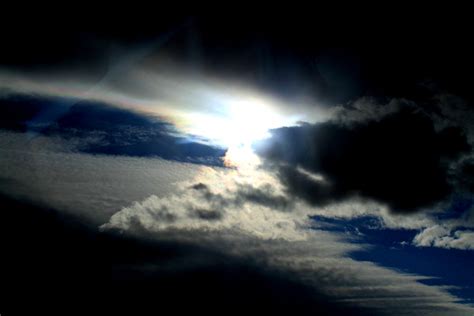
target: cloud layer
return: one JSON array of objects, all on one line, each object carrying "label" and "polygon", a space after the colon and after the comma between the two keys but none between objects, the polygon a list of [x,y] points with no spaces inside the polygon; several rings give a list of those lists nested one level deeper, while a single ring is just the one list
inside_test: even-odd
[{"label": "cloud layer", "polygon": [[156,158],[125,157],[106,155],[94,155],[75,152],[77,147],[82,145],[84,141],[71,139],[67,140],[59,137],[32,136],[27,134],[8,132],[0,132],[0,191],[5,194],[44,204],[55,209],[67,211],[97,224],[106,221],[113,213],[134,201],[142,199],[152,194],[161,196],[171,193],[174,189],[174,184],[188,179],[198,172],[201,167],[194,164],[179,163]]}]

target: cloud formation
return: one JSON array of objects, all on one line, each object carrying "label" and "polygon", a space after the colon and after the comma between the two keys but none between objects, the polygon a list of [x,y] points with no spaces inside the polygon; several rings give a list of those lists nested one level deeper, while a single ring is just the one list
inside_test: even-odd
[{"label": "cloud formation", "polygon": [[[181,185],[181,189],[174,194],[163,198],[152,196],[123,209],[112,216],[109,222],[100,227],[104,231],[119,231],[153,240],[190,242],[229,255],[255,262],[260,268],[281,271],[291,279],[311,287],[314,296],[317,292],[326,296],[328,301],[359,308],[367,313],[386,315],[418,315],[422,313],[437,315],[461,315],[471,312],[471,307],[457,304],[457,298],[448,292],[449,287],[429,286],[419,282],[427,277],[416,275],[411,275],[384,268],[372,263],[355,261],[347,256],[353,251],[368,249],[369,245],[354,243],[359,237],[355,235],[350,236],[318,229],[319,223],[311,218],[317,210],[288,197],[276,177],[266,171],[257,169],[253,171],[254,187],[242,185],[248,177],[237,170],[217,171],[209,168],[207,174],[202,174],[190,183]],[[286,205],[279,201],[284,197],[288,201]]]},{"label": "cloud formation", "polygon": [[452,231],[448,228],[444,226],[436,225],[435,226],[429,227],[425,229],[416,235],[413,240],[413,244],[417,246],[424,247],[428,247],[432,246],[435,247],[451,249],[474,250],[474,231],[470,230],[458,230]]},{"label": "cloud formation", "polygon": [[[377,114],[367,115],[362,112],[359,116],[349,115],[352,121],[342,118],[320,123],[289,127],[272,130],[272,137],[256,145],[257,152],[271,166],[276,167],[280,179],[286,186],[289,193],[298,196],[315,205],[324,205],[353,197],[371,199],[387,205],[393,212],[411,212],[432,206],[448,197],[453,190],[449,178],[450,165],[471,149],[461,128],[452,126],[437,131],[430,117],[419,108],[402,102],[398,111],[393,110],[394,104],[387,104],[388,109]],[[316,180],[307,173],[318,175],[322,180]],[[303,173],[300,168],[307,171]]]}]

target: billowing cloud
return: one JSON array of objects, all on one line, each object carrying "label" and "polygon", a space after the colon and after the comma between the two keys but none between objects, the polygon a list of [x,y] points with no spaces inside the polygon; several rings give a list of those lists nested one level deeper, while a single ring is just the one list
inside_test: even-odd
[{"label": "billowing cloud", "polygon": [[417,246],[424,247],[428,247],[430,246],[442,248],[453,249],[474,250],[474,231],[470,230],[458,230],[452,231],[448,228],[440,225],[436,225],[425,229],[415,236],[413,240],[413,244]]}]

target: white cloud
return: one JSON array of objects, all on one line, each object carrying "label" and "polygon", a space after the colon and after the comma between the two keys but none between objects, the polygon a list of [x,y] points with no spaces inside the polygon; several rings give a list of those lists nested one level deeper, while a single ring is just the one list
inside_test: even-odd
[{"label": "white cloud", "polygon": [[436,225],[431,227],[426,228],[415,236],[413,240],[413,244],[417,246],[424,247],[428,247],[430,246],[442,248],[453,249],[474,250],[474,231],[470,230],[454,230],[448,227],[439,225]]}]

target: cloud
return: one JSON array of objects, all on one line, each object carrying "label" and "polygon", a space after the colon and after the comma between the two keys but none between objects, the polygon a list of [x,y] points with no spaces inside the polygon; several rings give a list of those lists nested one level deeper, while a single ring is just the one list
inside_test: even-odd
[{"label": "cloud", "polygon": [[[20,71],[0,71],[0,92],[11,96],[12,92],[49,96],[47,109],[18,111],[15,104],[7,104],[7,116],[0,117],[0,126],[15,131],[39,132],[43,136],[0,132],[0,192],[88,218],[101,225],[104,234],[95,235],[85,248],[100,257],[111,245],[101,239],[117,230],[160,246],[159,255],[147,248],[130,250],[126,242],[117,246],[113,254],[120,263],[113,266],[112,273],[126,279],[128,288],[139,288],[131,280],[151,279],[165,285],[175,298],[189,290],[179,305],[207,304],[239,309],[245,298],[278,296],[270,302],[283,302],[292,294],[311,306],[314,297],[328,299],[326,306],[316,299],[316,314],[339,305],[361,308],[365,314],[472,314],[471,306],[458,304],[458,298],[449,293],[450,287],[423,285],[424,276],[408,274],[348,258],[351,251],[370,249],[358,237],[319,230],[313,215],[347,218],[375,215],[380,221],[380,228],[422,229],[413,242],[417,245],[464,249],[472,247],[472,231],[460,226],[461,218],[451,221],[437,219],[440,204],[455,190],[466,188],[472,191],[472,164],[469,159],[456,163],[469,149],[471,116],[464,106],[450,110],[444,103],[457,103],[444,95],[440,100],[440,120],[411,101],[394,99],[380,106],[374,99],[363,98],[346,106],[335,107],[333,120],[325,121],[328,113],[306,104],[272,104],[272,109],[291,119],[288,126],[298,120],[326,122],[273,130],[273,138],[259,150],[268,165],[277,169],[276,178],[270,171],[252,170],[245,176],[241,171],[210,168],[143,157],[159,156],[174,160],[213,164],[222,152],[199,142],[185,142],[168,129],[172,126],[151,121],[142,114],[146,111],[167,118],[189,132],[183,121],[198,114],[223,115],[229,102],[261,95],[240,86],[223,84],[207,75],[176,71],[172,61],[151,53],[170,37],[161,35],[146,46],[129,33],[103,45],[99,36],[79,34],[61,39],[54,32],[38,41],[21,40],[20,49],[43,45],[44,51],[36,55],[9,53],[16,45],[7,45],[1,53],[13,58],[13,68],[29,68],[33,65],[48,64],[33,75]],[[255,34],[255,21],[232,34],[227,23],[224,31],[211,25],[204,26],[203,33],[211,34],[200,48],[194,35],[190,41],[179,37],[167,52],[186,51],[184,42],[194,42],[194,48],[189,55],[198,56],[205,47],[210,55],[199,60],[220,73],[244,73],[241,78],[283,97],[339,96],[343,99],[364,89],[362,71],[359,77],[360,87],[351,91],[350,83],[337,84],[351,75],[337,72],[337,63],[320,73],[313,61],[318,49],[287,50],[285,46],[302,42],[288,32],[285,38],[242,42],[243,34]],[[387,69],[381,66],[393,52],[391,47],[389,55],[371,52],[367,58],[375,60],[370,78],[383,84],[373,86],[382,90],[398,81],[408,82],[415,76],[405,71],[428,58],[419,51],[414,61],[400,48],[396,55],[400,60]],[[35,254],[42,255],[42,244],[54,243],[57,236],[43,239],[43,232],[30,220],[30,240],[39,250]],[[140,302],[166,301],[166,291],[157,292],[150,282],[147,288],[138,290]],[[131,47],[131,54],[124,54],[114,63],[115,54],[108,55],[105,48],[119,43]],[[63,244],[46,255],[64,251],[75,260],[80,259],[72,242]],[[118,282],[113,305],[120,305],[129,299]],[[47,71],[72,62],[78,65],[62,74]],[[164,245],[184,254],[168,262]],[[231,276],[236,267],[247,272],[248,282]],[[128,111],[91,106],[92,102],[112,104]],[[438,55],[430,54],[425,65],[438,65]],[[102,258],[101,272],[110,270],[108,258]],[[209,295],[200,285],[204,284],[218,287]],[[29,221],[17,216],[14,228]],[[75,100],[56,105],[57,97]],[[227,292],[229,276],[231,285],[244,284]],[[395,84],[393,88],[406,92],[404,85]],[[81,277],[83,266],[73,265]],[[95,61],[79,62],[86,55]],[[50,281],[38,276],[39,284]],[[421,208],[426,212],[410,213]],[[31,237],[39,235],[40,243]]]},{"label": "cloud", "polygon": [[[456,161],[463,154],[469,152],[470,148],[461,129],[457,127],[449,127],[437,132],[430,117],[411,104],[400,106],[400,110],[394,111],[389,103],[389,109],[376,119],[369,115],[361,114],[360,118],[351,114],[351,121],[337,119],[317,124],[304,124],[300,126],[279,128],[271,131],[273,137],[256,144],[257,153],[264,159],[270,167],[276,167],[279,177],[286,187],[289,194],[300,197],[317,206],[325,205],[353,197],[374,200],[387,205],[393,212],[412,212],[423,208],[432,207],[449,196],[452,190],[448,177],[451,163]],[[317,175],[324,181],[315,181],[307,172]]]},{"label": "cloud", "polygon": [[[0,56],[6,55],[2,62],[2,67],[19,72],[58,74],[65,71],[76,76],[88,76],[98,84],[111,78],[117,82],[117,88],[124,87],[134,94],[140,91],[147,92],[131,81],[124,85],[121,81],[123,73],[148,59],[177,60],[192,71],[213,75],[218,74],[235,79],[237,73],[240,80],[245,81],[282,97],[298,97],[313,94],[323,95],[327,87],[312,58],[304,51],[290,50],[274,37],[265,39],[255,33],[255,28],[262,28],[257,21],[246,21],[255,25],[251,28],[241,26],[238,31],[234,27],[242,21],[229,22],[228,18],[215,21],[182,18],[171,21],[159,22],[150,27],[150,31],[142,31],[138,34],[123,29],[119,34],[115,32],[78,32],[71,30],[62,35],[49,31],[43,31],[40,35],[22,34],[23,41],[18,42],[15,37],[5,39],[7,49]],[[30,51],[35,51],[35,56],[30,56]],[[38,37],[46,43],[38,43]],[[36,45],[40,45],[43,49],[37,50]],[[111,77],[111,73],[120,75]],[[278,32],[281,37],[284,32]]]},{"label": "cloud", "polygon": [[[327,301],[381,315],[418,315],[423,313],[445,315],[461,315],[472,312],[470,306],[458,304],[457,298],[448,292],[449,287],[423,285],[420,281],[427,277],[394,271],[369,262],[359,262],[347,257],[351,252],[369,249],[370,245],[361,244],[358,235],[350,236],[318,229],[318,223],[311,218],[318,210],[287,197],[277,178],[265,170],[255,169],[251,174],[255,180],[253,186],[241,186],[249,175],[242,174],[237,170],[217,170],[209,168],[207,174],[202,173],[188,184],[183,184],[174,194],[161,198],[153,196],[123,209],[115,214],[100,228],[105,232],[118,231],[149,240],[187,242],[237,258],[244,258],[264,270],[279,271],[291,280],[309,287],[315,293],[327,297]],[[283,197],[290,202],[286,205],[277,202]],[[249,193],[253,190],[259,198]]]},{"label": "cloud", "polygon": [[27,134],[1,131],[0,136],[0,192],[46,205],[55,209],[66,211],[97,223],[104,223],[113,213],[137,200],[142,199],[153,194],[163,196],[173,192],[175,183],[188,180],[196,174],[200,172],[201,166],[195,164],[181,163],[155,158],[126,157],[106,155],[94,155],[75,152],[77,146],[83,145],[81,140],[73,139],[66,140],[60,137],[32,136]]},{"label": "cloud", "polygon": [[[46,72],[41,74],[24,73],[0,68],[0,92],[3,96],[26,95],[101,103],[157,117],[173,124],[182,132],[208,138],[222,145],[224,136],[228,137],[228,133],[238,133],[240,124],[245,124],[247,112],[266,113],[257,117],[255,124],[252,128],[257,130],[293,124],[300,120],[315,122],[326,119],[332,111],[310,97],[303,96],[290,104],[282,99],[258,89],[249,82],[233,79],[221,74],[212,76],[207,73],[194,73],[186,64],[175,62],[165,55],[158,54],[158,56],[146,56],[130,65],[129,58],[119,59],[109,72],[100,80],[93,80],[89,76],[73,74],[59,74]],[[252,110],[240,109],[240,104],[249,103]],[[237,127],[232,125],[241,113],[243,117]],[[67,109],[71,104],[63,105]],[[221,133],[224,128],[227,133]],[[238,108],[238,113],[233,112]]]},{"label": "cloud", "polygon": [[454,171],[456,175],[456,183],[459,189],[472,193],[474,193],[474,157],[471,155],[470,157],[466,157],[466,159],[461,160]]},{"label": "cloud", "polygon": [[470,207],[456,215],[446,218],[440,218],[436,220],[430,225],[425,225],[413,239],[412,244],[421,247],[434,247],[450,249],[474,250],[474,209],[471,202]]},{"label": "cloud", "polygon": [[416,106],[413,102],[403,99],[391,99],[387,104],[380,104],[375,97],[362,97],[345,105],[338,105],[332,117],[339,123],[348,125],[360,122],[379,121],[388,115],[398,112],[401,108],[405,107]]},{"label": "cloud", "polygon": [[413,244],[420,247],[435,247],[451,249],[474,250],[474,231],[470,230],[457,230],[453,231],[446,227],[438,225],[434,225],[436,226],[429,227],[425,229],[416,235],[413,240]]},{"label": "cloud", "polygon": [[[128,235],[99,232],[86,228],[73,217],[61,215],[33,204],[6,198],[0,194],[1,203],[6,211],[0,213],[0,236],[16,241],[6,245],[3,250],[5,259],[0,270],[3,284],[9,288],[3,310],[20,312],[29,307],[19,303],[27,300],[33,304],[36,311],[63,312],[63,307],[51,303],[52,297],[86,312],[92,308],[109,313],[142,315],[158,309],[162,312],[175,312],[218,314],[232,306],[232,312],[245,313],[250,310],[278,315],[286,315],[292,312],[360,315],[359,309],[343,303],[334,301],[329,297],[294,279],[289,273],[262,265],[262,257],[243,257],[229,254],[205,244],[183,242],[176,238],[161,240],[146,238],[133,238]],[[188,231],[180,231],[180,235],[191,237]],[[46,282],[50,288],[46,292],[43,287]],[[196,241],[203,239],[196,234]]]},{"label": "cloud", "polygon": [[465,132],[468,137],[468,141],[472,144],[474,143],[474,130],[472,122],[474,121],[474,114],[471,105],[467,100],[457,95],[446,93],[439,93],[433,98],[438,110],[431,114],[435,122],[440,128],[448,126],[458,126],[464,129]]},{"label": "cloud", "polygon": [[[265,239],[280,238],[292,240],[303,238],[296,230],[298,226],[310,225],[303,215],[298,221],[292,212],[285,211],[288,207],[290,202],[267,183],[261,187],[251,187],[238,182],[233,178],[238,176],[234,170],[215,171],[209,168],[208,171],[200,176],[205,179],[207,184],[200,182],[182,188],[176,193],[166,197],[151,196],[142,202],[134,204],[113,215],[103,229],[114,228],[129,230],[136,226],[152,231],[175,230],[203,230],[208,231],[231,230],[242,231],[246,234]],[[226,185],[222,188],[218,188],[217,182],[225,180]]]},{"label": "cloud", "polygon": [[[218,254],[201,260],[195,256],[169,263],[169,267],[179,267],[179,263],[186,262],[188,267],[212,266],[217,258],[233,258],[228,261],[232,271],[237,261],[250,263],[259,274],[272,270],[269,279],[284,275],[285,282],[310,288],[301,294],[309,295],[308,304],[318,304],[323,300],[332,310],[346,306],[390,314],[442,311],[463,314],[471,308],[456,303],[457,298],[449,293],[446,288],[423,285],[417,281],[425,277],[402,274],[370,263],[354,261],[346,256],[352,251],[364,249],[367,245],[352,243],[358,236],[347,236],[320,230],[310,217],[318,211],[288,195],[277,177],[263,169],[228,169],[204,167],[155,159],[86,154],[73,152],[78,144],[60,137],[31,136],[27,134],[1,132],[0,137],[1,150],[0,163],[1,191],[5,194],[26,199],[100,224],[106,221],[102,228],[104,232],[121,231],[145,240],[153,240],[161,244],[172,243],[187,244]],[[168,268],[147,261],[115,268],[125,272],[116,274],[136,279],[145,272],[157,276],[171,273]],[[273,295],[262,290],[263,295]],[[241,288],[247,290],[248,283]]]},{"label": "cloud", "polygon": [[143,113],[113,107],[103,103],[57,97],[34,97],[23,95],[0,98],[0,105],[3,115],[0,121],[0,128],[24,132],[60,137],[78,142],[77,150],[88,153],[145,157],[151,157],[158,156],[166,159],[204,164],[223,165],[221,157],[225,154],[225,149],[207,144],[202,140],[190,137],[178,131],[175,126],[167,122]]}]

